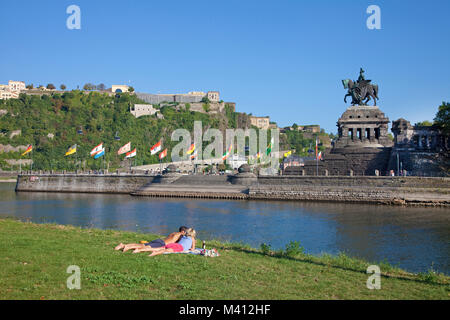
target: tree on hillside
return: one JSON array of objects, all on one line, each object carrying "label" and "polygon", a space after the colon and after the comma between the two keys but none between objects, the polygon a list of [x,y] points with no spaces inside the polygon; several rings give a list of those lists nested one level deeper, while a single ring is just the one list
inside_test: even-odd
[{"label": "tree on hillside", "polygon": [[25,88],[30,90],[34,88],[33,84],[30,84],[26,86],[27,87]]},{"label": "tree on hillside", "polygon": [[421,122],[419,122],[414,125],[416,126],[432,126],[433,124],[433,123],[427,120]]},{"label": "tree on hillside", "polygon": [[128,89],[128,92],[134,92],[134,89],[131,85]]},{"label": "tree on hillside", "polygon": [[83,87],[84,90],[89,91],[94,90],[95,88],[95,86],[94,85],[90,83],[86,83]]},{"label": "tree on hillside", "polygon": [[210,111],[210,107],[209,103],[204,103],[202,106],[203,110],[207,113]]},{"label": "tree on hillside", "polygon": [[51,90],[55,90],[56,88],[52,83],[48,83],[50,84],[47,84],[47,89]]},{"label": "tree on hillside", "polygon": [[62,85],[61,83],[60,88],[63,92],[66,88],[67,87],[63,84]]},{"label": "tree on hillside", "polygon": [[204,97],[203,97],[201,101],[202,103],[206,103],[209,104],[211,102],[209,98],[206,96]]},{"label": "tree on hillside", "polygon": [[97,86],[97,90],[102,91],[104,91],[106,88],[105,84],[101,83],[98,85]]},{"label": "tree on hillside", "polygon": [[435,124],[437,124],[441,129],[445,135],[450,135],[450,103],[448,102],[443,102],[441,106],[439,106],[439,108],[435,118],[434,117]]}]

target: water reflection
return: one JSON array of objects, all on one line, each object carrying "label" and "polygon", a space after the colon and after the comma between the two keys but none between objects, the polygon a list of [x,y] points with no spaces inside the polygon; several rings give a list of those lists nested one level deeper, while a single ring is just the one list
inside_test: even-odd
[{"label": "water reflection", "polygon": [[408,270],[417,272],[428,270],[433,262],[435,269],[450,274],[450,210],[445,208],[415,208],[346,204],[287,202],[201,200],[189,199],[136,198],[125,195],[70,194],[42,193],[14,193],[14,184],[0,183],[0,216],[14,216],[24,220],[28,219],[35,222],[52,222],[88,227],[137,231],[148,233],[166,234],[175,230],[181,225],[194,226],[202,239],[217,239],[236,242],[244,242],[258,248],[261,243],[271,244],[273,248],[282,248],[290,241],[300,241],[309,253],[318,254],[322,252],[335,253],[341,251],[373,261],[386,260]]}]

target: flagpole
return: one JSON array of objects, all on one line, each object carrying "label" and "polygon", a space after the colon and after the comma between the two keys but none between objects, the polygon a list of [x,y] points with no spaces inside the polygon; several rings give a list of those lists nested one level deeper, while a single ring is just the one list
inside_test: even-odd
[{"label": "flagpole", "polygon": [[316,174],[318,177],[318,158],[316,155]]},{"label": "flagpole", "polygon": [[316,139],[316,176],[318,176],[318,145],[317,136]]}]

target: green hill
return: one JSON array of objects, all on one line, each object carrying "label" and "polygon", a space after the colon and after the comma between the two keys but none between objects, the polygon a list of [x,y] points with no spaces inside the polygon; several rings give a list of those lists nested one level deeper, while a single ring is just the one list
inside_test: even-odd
[{"label": "green hill", "polygon": [[[170,135],[176,128],[183,128],[192,132],[194,121],[202,121],[204,128],[213,127],[217,128],[236,127],[238,114],[228,109],[225,114],[209,114],[194,112],[184,109],[178,110],[173,106],[163,106],[160,110],[165,119],[158,119],[154,116],[143,116],[137,119],[129,112],[130,106],[136,103],[145,103],[132,94],[123,94],[116,96],[95,92],[85,93],[81,91],[72,91],[61,94],[36,96],[21,94],[19,99],[0,100],[0,110],[4,110],[0,118],[0,144],[14,146],[25,146],[32,144],[34,149],[32,155],[21,156],[21,151],[0,153],[0,164],[3,169],[8,169],[5,159],[28,159],[32,156],[34,162],[33,169],[75,169],[76,163],[94,169],[100,168],[102,161],[89,158],[89,151],[103,141],[106,150],[105,161],[112,168],[119,167],[125,155],[117,156],[117,150],[123,145],[130,141],[132,148],[137,148],[138,154],[136,160],[136,165],[158,163],[157,155],[150,156],[149,148],[163,137],[164,147],[170,150],[177,142],[170,141]],[[78,145],[77,153],[69,157],[64,157],[65,151],[74,144]],[[20,134],[10,138],[14,130],[21,130]],[[114,139],[117,131],[120,141]],[[81,127],[82,134],[78,133]]]},{"label": "green hill", "polygon": [[[128,166],[128,161],[123,161],[124,155],[117,155],[117,150],[123,145],[130,141],[132,148],[137,148],[137,156],[133,161],[138,165],[158,163],[157,155],[150,156],[149,148],[162,138],[164,147],[169,149],[168,158],[170,160],[170,150],[179,142],[170,140],[171,133],[178,128],[184,128],[193,133],[194,121],[202,121],[203,129],[218,128],[224,132],[226,128],[245,128],[250,126],[248,114],[235,112],[227,105],[224,113],[203,113],[191,111],[186,107],[181,107],[172,102],[155,106],[163,115],[165,119],[159,119],[155,116],[143,116],[136,119],[129,111],[131,106],[137,103],[145,103],[132,94],[125,93],[111,97],[107,93],[76,91],[39,95],[31,95],[21,94],[18,99],[0,100],[0,147],[16,147],[15,151],[0,152],[0,169],[7,171],[18,168],[17,163],[15,168],[5,160],[18,159],[33,159],[33,170],[73,170],[77,168],[99,169],[104,165],[112,169]],[[305,152],[304,148],[314,143],[314,139],[308,139],[297,133],[290,133],[280,136],[280,150],[287,150],[296,148],[298,153]],[[103,141],[106,151],[104,159],[95,160],[89,157],[90,150]],[[33,153],[21,157],[23,151],[16,149],[20,145],[24,150],[29,144],[33,145]],[[68,148],[74,144],[78,146],[76,154],[66,157],[64,155]],[[121,141],[115,139],[116,132]],[[22,170],[29,167],[22,164]],[[78,133],[81,128],[82,134]]]}]

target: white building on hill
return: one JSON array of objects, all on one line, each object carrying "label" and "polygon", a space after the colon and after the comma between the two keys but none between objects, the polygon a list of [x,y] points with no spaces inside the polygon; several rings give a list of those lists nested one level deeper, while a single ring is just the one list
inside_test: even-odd
[{"label": "white building on hill", "polygon": [[1,85],[0,83],[0,99],[4,99],[6,100],[12,98],[18,98],[21,90],[25,90],[26,89],[25,82],[21,81],[15,81],[9,80],[8,85]]}]

